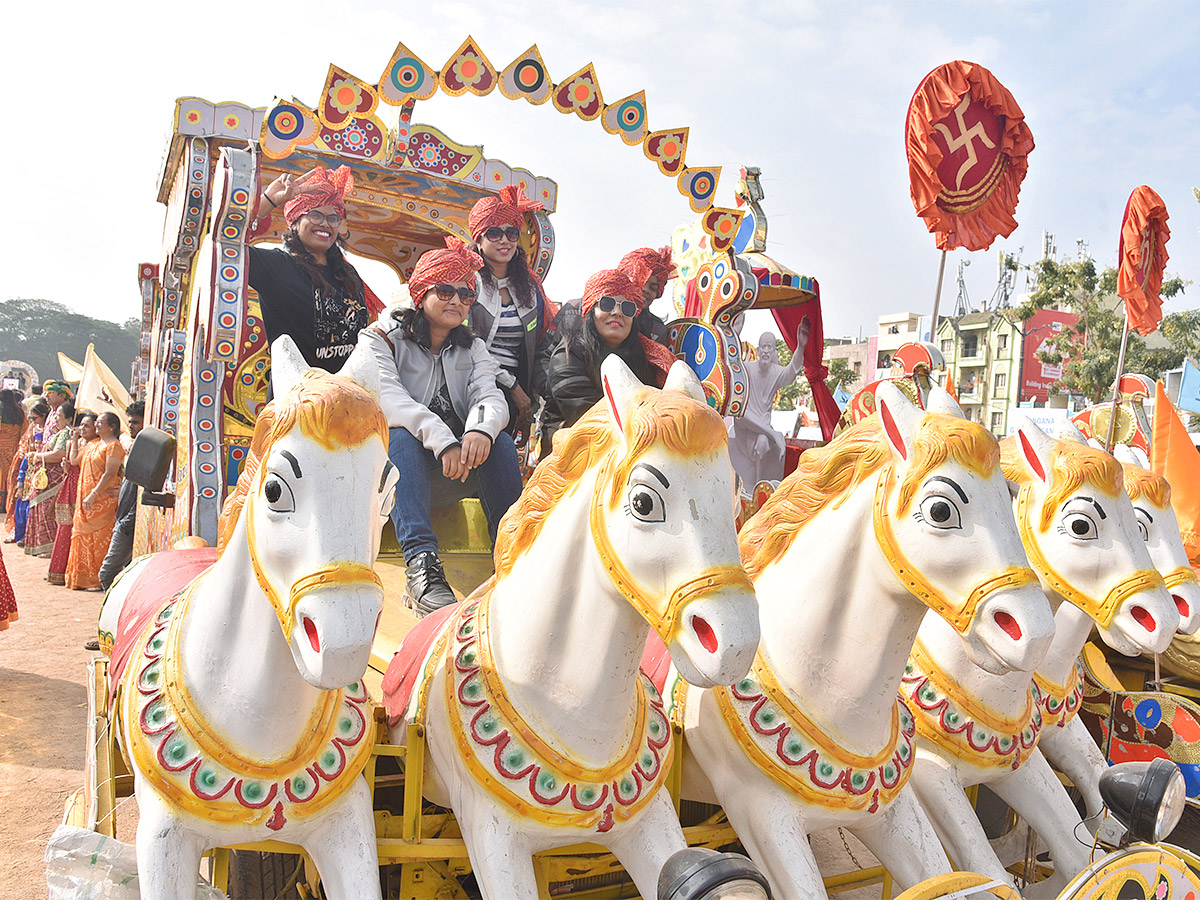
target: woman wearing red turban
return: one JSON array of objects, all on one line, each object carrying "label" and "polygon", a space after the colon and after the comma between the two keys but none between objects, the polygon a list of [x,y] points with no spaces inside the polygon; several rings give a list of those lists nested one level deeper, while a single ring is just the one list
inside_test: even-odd
[{"label": "woman wearing red turban", "polygon": [[476,278],[478,298],[470,313],[470,324],[495,359],[500,369],[498,382],[505,395],[510,411],[509,433],[515,436],[527,431],[539,397],[544,391],[547,364],[552,344],[551,331],[555,310],[545,296],[535,275],[529,270],[525,253],[518,243],[526,211],[542,210],[542,204],[529,200],[518,186],[506,186],[497,195],[483,198],[474,205],[469,215],[468,226],[484,263]]},{"label": "woman wearing red turban", "polygon": [[281,208],[289,229],[282,235],[283,250],[248,246],[248,282],[258,293],[268,344],[284,333],[294,339],[308,365],[337,372],[356,344],[359,333],[382,307],[343,254],[339,234],[346,220],[345,197],[355,184],[350,168],[343,166],[331,172],[319,167],[295,178],[286,173],[270,183],[261,194],[255,218],[266,216],[275,208]]},{"label": "woman wearing red turban", "polygon": [[466,320],[475,296],[475,274],[483,263],[479,256],[459,240],[449,236],[444,250],[427,251],[419,260],[408,282],[414,308],[394,308],[361,333],[359,340],[374,352],[381,376],[381,405],[390,425],[389,458],[403,475],[391,515],[407,566],[405,603],[422,615],[455,601],[438,556],[438,544],[430,519],[430,508],[454,502],[477,490],[493,542],[499,521],[521,492],[521,478],[515,445],[504,429],[508,421],[508,407],[497,383],[498,367],[481,340],[473,336]]},{"label": "woman wearing red turban", "polygon": [[586,285],[578,316],[573,316],[560,332],[560,341],[552,353],[548,367],[546,403],[542,419],[542,455],[548,455],[553,435],[559,428],[571,426],[603,396],[600,377],[601,362],[610,354],[617,354],[644,384],[661,387],[674,355],[637,331],[634,322],[641,309],[641,293],[628,276],[617,270],[603,270],[590,277]]},{"label": "woman wearing red turban", "polygon": [[669,327],[649,309],[651,303],[662,296],[666,285],[675,275],[671,246],[665,246],[657,250],[645,247],[627,253],[616,267],[629,277],[641,294],[642,308],[635,324],[642,333],[666,347],[670,347]]}]

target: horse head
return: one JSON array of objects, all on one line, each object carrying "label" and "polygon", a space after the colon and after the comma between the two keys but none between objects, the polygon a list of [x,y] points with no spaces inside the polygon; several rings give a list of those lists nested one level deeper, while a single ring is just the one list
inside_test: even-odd
[{"label": "horse head", "polygon": [[398,475],[387,457],[388,426],[379,404],[379,376],[371,354],[356,348],[338,375],[307,367],[290,337],[282,336],[272,346],[272,377],[276,394],[258,418],[246,466],[223,511],[220,532],[221,554],[236,546],[243,533],[254,580],[272,606],[300,674],[317,689],[335,689],[360,679],[368,662],[371,643],[382,606],[383,588],[372,567],[378,554],[381,529],[392,505]]},{"label": "horse head", "polygon": [[[600,367],[604,398],[556,442],[553,457],[541,466],[527,492],[555,474],[595,469],[596,477],[588,514],[592,544],[614,588],[659,634],[683,678],[700,687],[731,684],[746,675],[760,637],[755,592],[740,562],[732,509],[734,487],[724,422],[707,404],[700,383],[685,363],[674,363],[662,390],[643,386],[617,356],[609,356]],[[498,573],[504,570],[512,542],[498,545]]]},{"label": "horse head", "polygon": [[1189,562],[1171,502],[1171,487],[1163,476],[1141,467],[1127,445],[1118,445],[1113,455],[1122,463],[1124,486],[1133,506],[1138,528],[1145,541],[1152,563],[1162,576],[1180,615],[1179,631],[1190,636],[1200,628],[1200,584]]},{"label": "horse head", "polygon": [[1010,501],[1006,482],[999,466],[999,443],[986,429],[964,418],[960,408],[950,395],[936,386],[930,389],[927,409],[918,408],[890,383],[877,387],[878,428],[890,453],[890,470],[879,477],[873,515],[875,538],[891,569],[905,586],[958,632],[971,659],[987,671],[998,674],[1015,669],[1030,671],[1041,661],[1053,637],[1054,625],[1050,609],[1029,566],[1009,510]]},{"label": "horse head", "polygon": [[1043,585],[1094,618],[1105,641],[1121,653],[1160,652],[1166,647],[1179,624],[1179,614],[1159,572],[1153,566],[1132,505],[1123,484],[1122,467],[1113,456],[1073,439],[1055,440],[1027,420],[1019,424],[1015,435],[1002,444],[1002,468],[1016,489],[1016,519],[1027,554]]}]

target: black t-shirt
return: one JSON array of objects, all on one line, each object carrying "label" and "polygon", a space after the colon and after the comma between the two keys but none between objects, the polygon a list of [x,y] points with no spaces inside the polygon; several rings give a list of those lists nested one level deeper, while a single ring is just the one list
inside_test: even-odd
[{"label": "black t-shirt", "polygon": [[308,274],[285,250],[250,246],[248,250],[248,282],[258,293],[266,333],[269,343],[284,333],[292,336],[307,364],[334,372],[339,370],[356,345],[359,332],[370,323],[369,312],[362,297],[348,297],[327,266],[317,266],[331,288],[324,296],[314,287]]}]

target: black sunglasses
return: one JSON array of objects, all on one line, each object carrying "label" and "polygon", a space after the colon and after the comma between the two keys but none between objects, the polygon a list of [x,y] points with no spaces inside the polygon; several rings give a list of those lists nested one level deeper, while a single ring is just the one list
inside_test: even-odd
[{"label": "black sunglasses", "polygon": [[440,283],[435,285],[431,288],[442,302],[449,302],[457,296],[464,305],[470,306],[475,302],[476,296],[474,289],[461,287],[456,288],[455,286],[447,283]]},{"label": "black sunglasses", "polygon": [[609,296],[603,296],[597,301],[596,306],[603,312],[611,312],[619,306],[619,310],[622,315],[628,318],[634,318],[638,312],[637,304],[627,299],[620,299]]},{"label": "black sunglasses", "polygon": [[520,236],[520,230],[516,227],[512,226],[502,227],[490,227],[485,230],[484,235],[487,239],[494,242],[506,238],[512,242],[517,242]]}]

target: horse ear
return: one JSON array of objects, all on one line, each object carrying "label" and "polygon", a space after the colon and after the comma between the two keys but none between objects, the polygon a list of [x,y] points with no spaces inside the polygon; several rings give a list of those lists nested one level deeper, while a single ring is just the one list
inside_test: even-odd
[{"label": "horse ear", "polygon": [[1075,424],[1070,419],[1064,421],[1057,431],[1055,437],[1059,440],[1067,441],[1082,444],[1088,444],[1088,439]]},{"label": "horse ear", "polygon": [[285,333],[275,340],[271,347],[271,377],[274,395],[280,397],[286,394],[294,385],[298,383],[308,367],[293,339]]},{"label": "horse ear", "polygon": [[664,385],[664,390],[675,390],[683,393],[701,403],[708,404],[701,382],[688,364],[680,360],[672,364],[668,372]]},{"label": "horse ear", "polygon": [[1050,460],[1053,450],[1054,439],[1045,434],[1034,422],[1023,416],[1018,419],[1015,439],[1022,458],[1027,468],[1042,482],[1047,482],[1050,469]]},{"label": "horse ear", "polygon": [[601,365],[601,380],[604,398],[615,426],[619,432],[624,433],[626,413],[638,392],[644,387],[623,361],[614,354],[610,354]]},{"label": "horse ear", "polygon": [[885,382],[878,385],[875,395],[876,407],[882,423],[884,433],[895,456],[901,461],[905,461],[910,457],[916,433],[925,414],[922,410],[913,405],[901,391],[890,383]]},{"label": "horse ear", "polygon": [[381,395],[381,387],[378,366],[371,350],[364,343],[358,343],[338,373],[362,387],[378,401]]},{"label": "horse ear", "polygon": [[1133,450],[1128,444],[1115,444],[1113,451],[1113,456],[1123,465],[1131,465],[1140,467],[1141,464]]},{"label": "horse ear", "polygon": [[926,411],[954,416],[958,418],[966,418],[958,402],[945,389],[932,384],[927,394],[926,405]]}]

